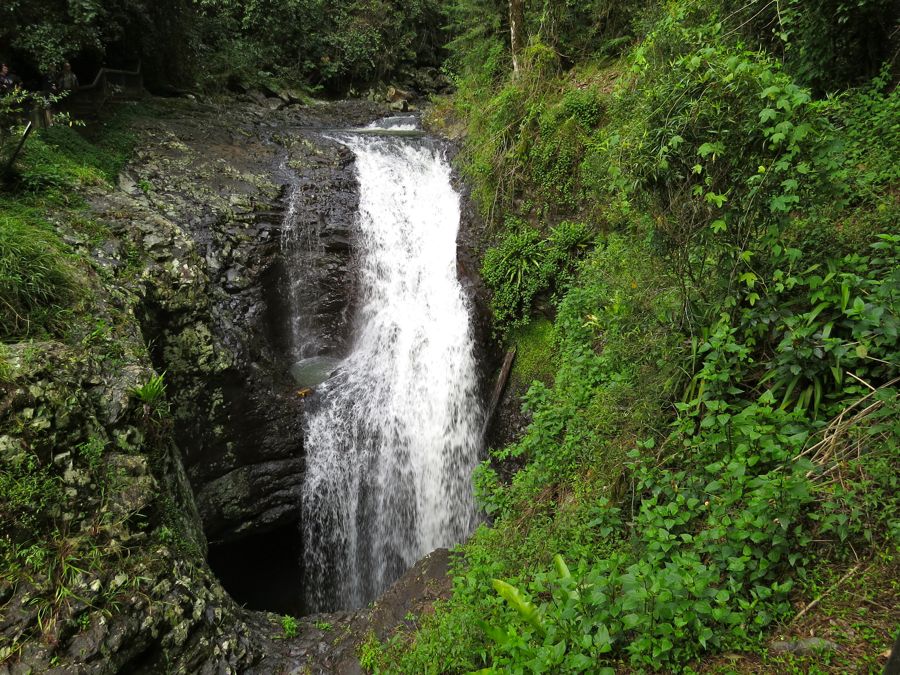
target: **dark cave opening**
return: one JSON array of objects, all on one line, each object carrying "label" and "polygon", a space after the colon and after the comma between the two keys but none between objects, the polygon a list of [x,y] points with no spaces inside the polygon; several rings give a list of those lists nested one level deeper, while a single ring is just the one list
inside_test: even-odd
[{"label": "dark cave opening", "polygon": [[268,531],[255,533],[239,539],[222,543],[210,542],[208,557],[209,565],[231,597],[238,603],[251,610],[268,611],[299,616],[303,613],[302,570],[301,564],[302,550],[298,522],[291,522]]}]

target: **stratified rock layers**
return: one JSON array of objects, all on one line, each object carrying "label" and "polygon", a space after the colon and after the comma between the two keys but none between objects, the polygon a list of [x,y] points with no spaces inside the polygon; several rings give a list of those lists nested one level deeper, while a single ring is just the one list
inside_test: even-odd
[{"label": "stratified rock layers", "polygon": [[351,299],[349,234],[356,208],[356,189],[344,150],[309,130],[328,124],[353,124],[373,116],[372,106],[329,106],[328,120],[298,112],[264,113],[250,107],[221,113],[212,126],[208,115],[187,114],[143,122],[141,150],[122,181],[125,191],[96,205],[108,218],[121,211],[130,214],[122,233],[141,231],[137,244],[143,246],[153,262],[147,272],[147,296],[141,316],[157,369],[166,370],[173,401],[176,433],[209,541],[225,541],[298,520],[302,474],[301,399],[289,375],[292,356],[287,338],[290,311],[285,263],[279,253],[286,202],[293,197],[298,221],[319,226],[329,263],[310,261],[322,273],[312,279],[308,297],[331,303],[320,310],[330,341],[339,347],[346,329],[341,320]]}]

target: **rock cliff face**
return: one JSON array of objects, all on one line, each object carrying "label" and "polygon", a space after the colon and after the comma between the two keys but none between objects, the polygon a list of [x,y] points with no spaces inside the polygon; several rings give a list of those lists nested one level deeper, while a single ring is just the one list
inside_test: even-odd
[{"label": "rock cliff face", "polygon": [[291,200],[299,226],[324,219],[323,236],[329,261],[302,261],[323,272],[310,282],[326,327],[328,340],[338,346],[345,337],[351,258],[348,242],[356,205],[355,185],[345,150],[310,131],[328,125],[355,125],[376,116],[374,105],[328,106],[315,115],[305,112],[263,112],[251,106],[217,111],[213,120],[192,110],[142,123],[140,151],[122,179],[122,191],[97,203],[98,212],[109,218],[121,211],[130,215],[123,230],[141,229],[138,242],[152,261],[147,271],[147,295],[140,314],[145,334],[152,337],[151,352],[156,368],[168,372],[178,439],[207,535],[211,541],[226,541],[298,519],[302,473],[300,415],[303,404],[289,375],[291,359],[287,262],[279,254],[286,210]]},{"label": "rock cliff face", "polygon": [[[45,533],[46,547],[12,548],[6,567],[17,572],[0,580],[0,673],[313,672],[354,671],[356,646],[371,630],[385,636],[407,613],[446,592],[446,554],[411,571],[374,611],[301,619],[296,638],[277,615],[240,608],[222,586],[219,579],[274,585],[263,537],[297,540],[303,463],[301,413],[304,400],[289,372],[297,349],[291,323],[298,300],[312,320],[316,353],[340,356],[345,348],[353,299],[354,256],[352,246],[357,194],[350,153],[321,133],[327,128],[358,126],[385,113],[366,101],[273,111],[252,105],[209,106],[168,100],[136,119],[139,150],[113,190],[97,188],[87,195],[97,237],[85,238],[61,218],[58,229],[81,261],[89,288],[65,341],[12,345],[3,356],[9,368],[0,378],[0,457],[4,467],[27,465],[27,480],[47,480],[54,499],[44,517],[18,526]],[[476,217],[470,211],[460,236],[461,272],[479,309],[481,338],[486,344],[489,328],[473,255]],[[299,610],[298,549],[276,545],[288,565],[279,610]],[[317,245],[282,249],[286,226],[317,234]],[[167,401],[134,393],[163,371]],[[250,555],[247,574],[233,570],[233,552]],[[210,558],[220,566],[218,578],[206,563]]]}]

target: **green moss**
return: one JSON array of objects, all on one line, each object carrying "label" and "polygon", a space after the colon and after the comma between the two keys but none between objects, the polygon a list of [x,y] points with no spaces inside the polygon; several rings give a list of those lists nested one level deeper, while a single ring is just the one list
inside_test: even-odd
[{"label": "green moss", "polygon": [[87,125],[80,123],[69,125],[61,124],[41,130],[32,136],[26,144],[16,167],[22,186],[32,193],[44,193],[44,197],[60,200],[66,205],[71,205],[71,191],[74,186],[107,183],[114,183],[133,152],[136,136],[130,129],[135,117],[153,115],[153,107],[122,103],[105,120],[93,122]]},{"label": "green moss", "polygon": [[548,385],[552,383],[555,370],[554,364],[555,356],[555,339],[553,323],[545,318],[538,318],[531,321],[528,325],[513,332],[510,336],[510,341],[516,348],[516,355],[511,375],[511,384],[518,390],[524,391],[536,380]]}]

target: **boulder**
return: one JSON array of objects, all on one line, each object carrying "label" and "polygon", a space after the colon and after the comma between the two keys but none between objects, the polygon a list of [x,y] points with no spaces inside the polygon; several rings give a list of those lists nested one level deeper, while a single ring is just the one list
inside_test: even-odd
[{"label": "boulder", "polygon": [[776,641],[770,642],[769,649],[773,652],[782,654],[786,654],[808,655],[818,653],[839,651],[839,646],[835,643],[826,639],[815,637],[811,637],[794,640]]}]

